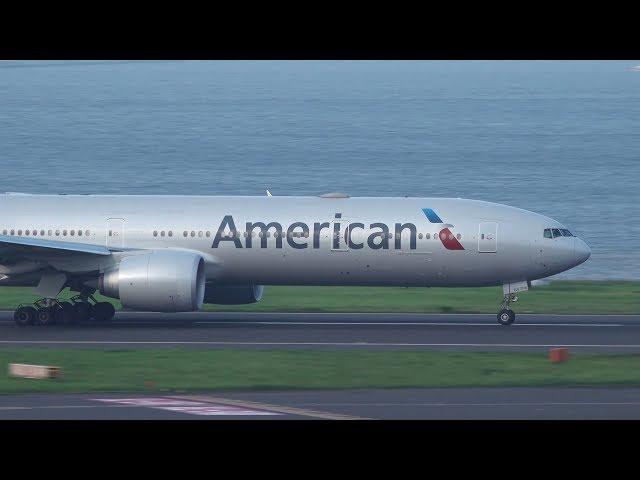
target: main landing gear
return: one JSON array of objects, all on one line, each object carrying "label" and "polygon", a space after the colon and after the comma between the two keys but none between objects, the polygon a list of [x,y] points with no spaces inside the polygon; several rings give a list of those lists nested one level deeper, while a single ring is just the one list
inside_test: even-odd
[{"label": "main landing gear", "polygon": [[56,324],[63,325],[72,325],[92,319],[99,321],[109,321],[115,316],[115,309],[110,302],[97,302],[92,294],[82,293],[66,301],[60,301],[56,299],[45,298],[37,301],[30,305],[20,304],[14,313],[14,321],[20,326],[36,325],[47,326]]},{"label": "main landing gear", "polygon": [[497,317],[498,321],[501,325],[511,325],[515,320],[515,312],[509,308],[511,302],[517,302],[518,298],[515,294],[505,294],[503,300],[502,307],[498,313]]}]

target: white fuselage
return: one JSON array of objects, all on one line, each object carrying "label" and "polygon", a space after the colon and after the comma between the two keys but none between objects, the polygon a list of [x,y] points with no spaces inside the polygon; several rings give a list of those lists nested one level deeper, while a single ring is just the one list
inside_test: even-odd
[{"label": "white fuselage", "polygon": [[[205,260],[207,281],[222,284],[457,286],[483,286],[525,281],[550,276],[578,265],[589,257],[589,247],[576,237],[543,238],[544,228],[565,228],[553,219],[524,210],[503,205],[473,200],[441,198],[371,198],[179,196],[36,195],[9,194],[0,196],[0,233],[7,235],[106,246],[114,251],[113,257],[79,260],[59,255],[46,258],[47,264],[64,271],[82,273],[105,270],[124,256],[133,255],[140,250],[181,249],[201,252]],[[0,259],[0,272],[6,277],[0,284],[20,284],[21,275],[37,269],[33,261],[4,255]],[[259,221],[270,228],[261,230]]]}]

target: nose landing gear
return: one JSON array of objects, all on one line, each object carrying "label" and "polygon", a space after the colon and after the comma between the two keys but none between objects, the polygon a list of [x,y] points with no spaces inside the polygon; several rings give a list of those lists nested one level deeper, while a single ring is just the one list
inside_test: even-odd
[{"label": "nose landing gear", "polygon": [[501,308],[497,316],[498,322],[502,325],[511,325],[515,320],[515,312],[509,308],[511,302],[517,302],[518,298],[515,294],[508,294],[504,296],[503,303],[501,304]]}]

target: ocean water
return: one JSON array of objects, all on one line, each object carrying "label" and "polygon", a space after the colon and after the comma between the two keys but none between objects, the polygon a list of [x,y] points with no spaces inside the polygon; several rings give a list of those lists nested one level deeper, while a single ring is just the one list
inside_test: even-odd
[{"label": "ocean water", "polygon": [[314,195],[332,191],[371,196],[436,196],[472,198],[504,203],[545,214],[562,222],[592,247],[592,259],[558,278],[607,279],[636,279],[640,278],[640,74],[639,61],[365,61],[61,62],[11,62],[0,62],[0,191],[47,193],[220,194],[263,195],[267,188],[275,195]]}]

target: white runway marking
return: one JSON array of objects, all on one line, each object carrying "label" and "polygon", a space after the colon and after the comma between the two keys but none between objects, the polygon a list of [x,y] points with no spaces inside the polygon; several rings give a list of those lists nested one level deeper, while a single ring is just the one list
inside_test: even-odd
[{"label": "white runway marking", "polygon": [[158,406],[200,406],[205,404],[201,402],[192,402],[163,398],[144,397],[140,398],[124,398],[102,399],[92,399],[101,402],[108,402],[125,405],[153,407]]},{"label": "white runway marking", "polygon": [[[0,411],[11,410],[21,410],[44,409],[87,409],[104,408],[106,405],[42,405],[40,406],[0,406]],[[127,407],[127,405],[108,405],[108,407],[118,408]]]},{"label": "white runway marking", "polygon": [[467,407],[471,406],[476,407],[481,407],[486,406],[490,407],[513,406],[625,406],[640,405],[640,402],[511,402],[489,403],[457,403],[435,402],[428,402],[424,403],[304,403],[299,405],[314,406],[321,406],[325,407],[332,406],[344,406],[351,407],[355,406],[378,407],[390,407],[394,406],[407,407],[413,406],[442,407]]},{"label": "white runway marking", "polygon": [[[267,326],[271,325],[278,326],[351,326],[373,326],[377,325],[384,326],[487,326],[501,328],[503,327],[496,322],[492,322],[488,323],[484,322],[298,322],[276,321],[202,321],[192,322],[192,324],[199,325],[244,325]],[[511,327],[537,326],[546,327],[611,327],[640,326],[640,324],[598,323],[533,323],[519,322],[511,325]],[[163,326],[162,323],[153,324],[149,322],[123,321],[114,321],[106,324],[90,324],[94,326],[106,327],[115,326],[148,327]],[[0,321],[0,324],[14,325],[15,321]]]},{"label": "white runway marking", "polygon": [[93,345],[208,345],[213,346],[218,345],[241,346],[384,346],[407,347],[579,347],[602,348],[640,348],[640,344],[563,344],[559,343],[551,344],[508,344],[486,343],[396,343],[390,342],[386,343],[380,342],[261,342],[207,341],[75,341],[25,340],[0,340],[0,344],[18,344]]},{"label": "white runway marking", "polygon": [[[244,312],[200,311],[198,312],[184,312],[176,314],[171,314],[158,312],[154,314],[157,318],[165,320],[171,317],[176,318],[207,316],[227,316],[231,317],[254,316],[280,316],[284,317],[301,316],[336,316],[340,315],[355,316],[382,316],[391,315],[395,317],[410,316],[437,317],[486,317],[495,318],[495,313],[444,313],[412,312]],[[640,314],[563,314],[541,313],[517,313],[518,317],[529,317],[570,318],[574,317],[617,318],[636,318],[640,320]],[[149,316],[150,312],[118,311],[116,317],[120,316],[143,317]],[[15,311],[3,310],[0,312],[12,316]],[[13,323],[13,320],[2,320],[0,323]]]},{"label": "white runway marking", "polygon": [[138,398],[128,398],[94,399],[92,400],[113,404],[144,407],[189,414],[210,416],[217,415],[229,416],[280,415],[275,412],[248,409],[230,405],[220,405],[196,401],[166,398],[160,397],[142,397]]},{"label": "white runway marking", "polygon": [[[386,326],[481,326],[503,327],[496,322],[488,323],[467,322],[469,323],[455,322],[296,322],[274,321],[199,321],[194,324],[222,324],[245,325],[304,325],[321,326],[325,325],[338,326],[373,326],[377,325]],[[622,327],[626,325],[622,324],[607,324],[575,323],[515,323],[511,326],[519,327],[524,326],[577,327]],[[120,324],[126,324],[125,321]]]},{"label": "white runway marking", "polygon": [[188,400],[203,401],[211,403],[223,403],[221,404],[243,408],[253,409],[255,408],[266,411],[277,412],[284,414],[302,416],[330,420],[353,420],[366,419],[363,417],[358,417],[350,415],[305,409],[289,406],[267,404],[244,400],[237,400],[225,398],[221,398],[208,395],[195,395],[191,396],[171,397]]},{"label": "white runway marking", "polygon": [[227,405],[209,405],[207,406],[201,406],[197,407],[189,406],[163,407],[156,407],[162,410],[172,411],[197,415],[203,415],[207,416],[218,415],[235,416],[239,415],[244,416],[267,415],[280,415],[280,413],[263,411],[249,410]]},{"label": "white runway marking", "polygon": [[[488,317],[495,318],[496,313],[444,313],[412,312],[308,312],[229,312],[207,311],[201,311],[199,312],[187,312],[182,315],[189,316],[211,315],[222,316],[243,316],[247,315],[252,316],[291,316],[310,315],[329,316],[344,315],[353,316],[357,315],[378,316],[390,315],[394,316],[455,317],[467,316],[480,317]],[[523,317],[532,317],[530,316],[559,318],[566,317],[635,317],[640,319],[640,314],[563,314],[541,313],[520,313],[516,312],[518,316]],[[136,313],[145,314],[142,312],[121,312],[122,315],[136,315]]]}]

